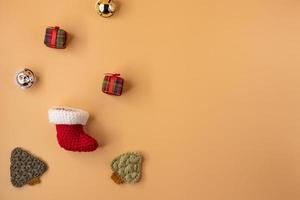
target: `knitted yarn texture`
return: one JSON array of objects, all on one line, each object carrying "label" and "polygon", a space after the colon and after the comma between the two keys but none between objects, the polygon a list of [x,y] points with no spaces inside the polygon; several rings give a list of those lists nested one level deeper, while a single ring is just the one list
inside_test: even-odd
[{"label": "knitted yarn texture", "polygon": [[88,152],[96,150],[98,148],[98,144],[96,140],[90,136],[89,137],[84,130],[82,126],[86,124],[89,117],[89,113],[85,111],[79,109],[66,107],[59,108],[55,108],[49,109],[48,114],[50,124],[51,123],[56,124],[57,138],[59,145],[66,150],[71,151],[84,152]]},{"label": "knitted yarn texture", "polygon": [[28,152],[18,147],[11,152],[11,159],[10,157],[11,164],[10,169],[11,183],[16,187],[21,187],[25,185],[25,184],[29,184],[32,182],[30,181],[38,182],[40,182],[36,180],[46,172],[48,168],[45,162],[32,155]]},{"label": "knitted yarn texture", "polygon": [[129,152],[120,155],[113,160],[111,164],[111,167],[114,172],[111,177],[117,184],[126,183],[136,183],[140,181],[142,170],[142,164],[143,158],[141,154],[133,152]]}]

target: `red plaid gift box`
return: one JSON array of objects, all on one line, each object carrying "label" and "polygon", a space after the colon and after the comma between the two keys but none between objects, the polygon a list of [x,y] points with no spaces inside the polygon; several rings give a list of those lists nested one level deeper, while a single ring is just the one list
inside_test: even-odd
[{"label": "red plaid gift box", "polygon": [[63,30],[56,26],[54,27],[48,27],[46,28],[46,32],[44,42],[45,45],[51,48],[63,49],[66,48],[67,32]]},{"label": "red plaid gift box", "polygon": [[102,86],[102,91],[107,94],[119,96],[122,94],[124,79],[120,77],[119,78],[120,74],[115,74],[109,73],[105,75]]}]

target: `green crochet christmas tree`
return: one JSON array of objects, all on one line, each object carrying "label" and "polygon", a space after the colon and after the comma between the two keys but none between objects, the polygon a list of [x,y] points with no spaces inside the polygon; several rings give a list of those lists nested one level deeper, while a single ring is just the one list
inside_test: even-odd
[{"label": "green crochet christmas tree", "polygon": [[132,152],[128,152],[120,155],[112,161],[111,166],[111,167],[114,172],[111,177],[114,182],[118,184],[127,183],[136,183],[140,180],[141,176],[142,166],[142,162],[143,158],[141,154]]},{"label": "green crochet christmas tree", "polygon": [[17,147],[11,153],[11,159],[10,157],[11,165],[10,167],[11,181],[14,187],[21,187],[27,184],[32,185],[34,185],[40,183],[40,179],[39,178],[46,172],[48,168],[46,163],[33,155],[26,151],[21,148]]}]

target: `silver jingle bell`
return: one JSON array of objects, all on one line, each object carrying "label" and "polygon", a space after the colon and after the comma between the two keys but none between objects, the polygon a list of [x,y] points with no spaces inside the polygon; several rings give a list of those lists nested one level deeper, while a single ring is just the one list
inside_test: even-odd
[{"label": "silver jingle bell", "polygon": [[112,1],[114,0],[98,0],[96,4],[96,9],[98,14],[104,17],[108,17],[112,16],[114,12],[116,9],[116,4]]},{"label": "silver jingle bell", "polygon": [[21,70],[16,73],[16,81],[17,85],[23,89],[26,89],[31,87],[36,81],[36,77],[34,73],[29,69],[26,68]]}]

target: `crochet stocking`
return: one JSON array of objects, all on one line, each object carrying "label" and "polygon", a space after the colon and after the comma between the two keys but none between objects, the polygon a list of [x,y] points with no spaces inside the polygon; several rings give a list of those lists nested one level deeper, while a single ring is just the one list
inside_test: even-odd
[{"label": "crochet stocking", "polygon": [[83,127],[86,123],[89,117],[89,113],[85,111],[79,109],[71,108],[53,108],[48,110],[49,122],[55,124],[56,124],[57,138],[59,145],[66,150],[70,151],[87,152],[93,151],[97,149],[98,145],[97,141],[93,138],[85,133]]}]

